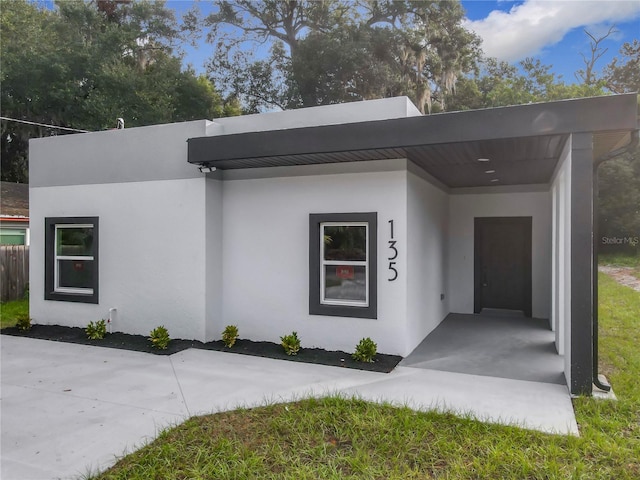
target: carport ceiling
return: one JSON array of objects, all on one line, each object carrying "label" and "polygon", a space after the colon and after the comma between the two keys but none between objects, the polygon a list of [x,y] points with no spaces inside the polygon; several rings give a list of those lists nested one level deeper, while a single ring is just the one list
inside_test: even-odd
[{"label": "carport ceiling", "polygon": [[221,170],[365,161],[370,160],[407,158],[450,188],[501,185],[546,184],[550,181],[564,146],[572,133],[593,133],[593,153],[594,159],[625,144],[631,131],[637,128],[637,99],[633,94],[490,109],[386,120],[194,138],[188,140],[190,163],[215,167]]},{"label": "carport ceiling", "polygon": [[567,135],[542,136],[427,145],[406,149],[408,158],[442,183],[452,188],[497,185],[541,184],[549,182],[552,176],[566,140]]}]

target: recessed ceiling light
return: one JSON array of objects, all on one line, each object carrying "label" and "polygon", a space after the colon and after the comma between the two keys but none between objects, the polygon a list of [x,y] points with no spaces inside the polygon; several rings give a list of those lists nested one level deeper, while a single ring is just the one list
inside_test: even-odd
[{"label": "recessed ceiling light", "polygon": [[491,160],[487,158],[478,158],[477,161],[482,162],[488,162]]},{"label": "recessed ceiling light", "polygon": [[499,179],[492,179],[491,182],[499,182]]},{"label": "recessed ceiling light", "polygon": [[495,172],[495,170],[487,170],[483,173],[490,174],[496,173]]}]

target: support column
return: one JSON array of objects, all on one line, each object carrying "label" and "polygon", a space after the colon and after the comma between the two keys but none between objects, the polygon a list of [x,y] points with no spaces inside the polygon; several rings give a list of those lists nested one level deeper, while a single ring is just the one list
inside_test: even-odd
[{"label": "support column", "polygon": [[593,305],[593,197],[592,193],[593,183],[593,135],[589,133],[572,134],[571,169],[571,216],[570,220],[571,234],[571,380],[570,390],[572,394],[591,394],[592,390],[593,343],[592,339]]}]

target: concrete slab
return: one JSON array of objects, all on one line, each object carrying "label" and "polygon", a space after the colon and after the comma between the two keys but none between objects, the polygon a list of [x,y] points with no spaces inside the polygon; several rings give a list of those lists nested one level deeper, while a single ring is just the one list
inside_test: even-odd
[{"label": "concrete slab", "polygon": [[2,361],[1,434],[1,478],[14,479],[67,478],[112,465],[117,455],[133,450],[147,439],[155,437],[159,429],[181,422],[188,416],[169,358],[127,351],[5,336],[1,336]]},{"label": "concrete slab", "polygon": [[[62,393],[73,396],[92,399],[108,403],[123,404],[146,409],[152,404],[154,410],[188,415],[174,374],[170,357],[108,348],[99,348],[88,346],[41,340],[27,339],[34,342],[34,355],[29,359],[14,350],[19,347],[9,342],[6,346],[8,355],[3,355],[2,374],[2,383],[16,385],[54,393]],[[3,348],[10,338],[2,336]],[[69,362],[71,353],[78,361]],[[44,350],[47,355],[39,355]]]},{"label": "concrete slab", "polygon": [[[143,409],[121,403],[117,404],[71,395],[65,395],[22,387],[2,386],[2,460],[1,479],[33,479],[70,478],[107,468],[115,462],[118,456],[134,451],[149,440],[155,438],[160,429],[170,425],[178,424],[187,419],[185,415]],[[18,416],[19,411],[27,414]]]},{"label": "concrete slab", "polygon": [[227,410],[240,406],[249,407],[270,403],[290,401],[304,397],[338,392],[342,388],[379,380],[385,377],[385,374],[278,360],[219,352],[192,349],[172,355],[172,360],[190,415],[197,415]]},{"label": "concrete slab", "polygon": [[437,328],[425,338],[415,350],[399,364],[402,366],[486,376],[566,385],[563,357],[557,354],[555,347],[555,334],[550,329],[547,319],[529,318],[509,312],[502,312],[493,310],[479,315],[457,314],[449,314]]},{"label": "concrete slab", "polygon": [[575,434],[577,429],[567,388],[556,385],[508,380],[399,366],[391,375],[201,350],[188,350],[172,356],[163,356],[0,335],[2,367],[1,413],[1,479],[30,479],[71,478],[110,466],[119,456],[154,438],[160,429],[180,422],[191,415],[262,404],[336,393],[359,396],[370,400],[406,404],[422,409],[434,406],[467,413],[488,421],[515,424],[547,431]]}]

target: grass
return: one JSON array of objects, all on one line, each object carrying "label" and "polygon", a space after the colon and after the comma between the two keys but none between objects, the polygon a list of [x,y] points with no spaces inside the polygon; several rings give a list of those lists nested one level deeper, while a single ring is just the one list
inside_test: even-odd
[{"label": "grass", "polygon": [[640,268],[640,254],[634,255],[627,254],[621,253],[609,253],[607,254],[598,254],[598,260],[599,264],[606,265],[623,266],[632,267],[636,267]]},{"label": "grass", "polygon": [[640,479],[640,381],[640,322],[640,294],[600,274],[601,369],[613,383],[619,402],[581,398],[575,399],[575,409],[581,433],[580,437],[552,435],[510,427],[480,423],[471,419],[435,412],[418,413],[409,409],[368,403],[357,399],[330,397],[228,412],[192,418],[180,426],[163,431],[155,441],[122,459],[113,467],[94,479],[269,479],[557,479]]},{"label": "grass", "polygon": [[640,279],[640,254],[634,255],[617,253],[615,254],[600,254],[598,258],[600,264],[621,267],[631,267],[630,274]]},{"label": "grass", "polygon": [[0,328],[2,329],[16,326],[17,318],[22,314],[29,314],[29,299],[22,299],[13,301],[5,302],[0,303]]}]

